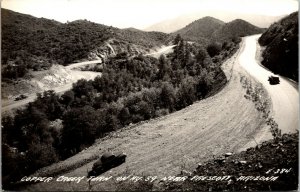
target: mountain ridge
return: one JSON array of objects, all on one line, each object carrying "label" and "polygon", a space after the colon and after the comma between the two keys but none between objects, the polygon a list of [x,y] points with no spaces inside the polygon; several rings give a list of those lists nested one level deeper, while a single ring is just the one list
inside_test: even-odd
[{"label": "mountain ridge", "polygon": [[212,34],[213,39],[218,40],[227,40],[232,39],[237,37],[241,37],[251,35],[258,34],[263,32],[263,29],[253,25],[248,22],[241,19],[236,19],[232,21],[227,23],[217,30]]},{"label": "mountain ridge", "polygon": [[226,23],[218,19],[208,16],[200,19],[196,20],[189,24],[185,27],[171,34],[180,35],[186,40],[193,41],[206,45],[210,44],[212,42],[222,42],[235,39],[244,36],[262,33],[263,29],[253,25],[248,22],[241,19],[236,19],[230,22]]},{"label": "mountain ridge", "polygon": [[206,42],[209,40],[203,40],[206,39],[210,39],[213,32],[220,27],[225,24],[224,22],[215,18],[208,16],[200,19],[196,20],[189,24],[185,27],[173,33],[174,34],[179,34],[184,38],[188,40],[201,42],[204,43],[202,41]]},{"label": "mountain ridge", "polygon": [[162,21],[153,24],[143,29],[143,30],[148,31],[159,31],[167,33],[172,33],[184,27],[193,21],[202,18],[206,16],[210,16],[216,18],[225,22],[229,22],[239,18],[244,20],[252,24],[261,28],[266,28],[276,21],[277,21],[287,15],[272,16],[264,15],[257,15],[242,13],[237,13],[225,11],[216,12],[208,11],[203,11],[201,12],[191,13],[183,15],[181,15],[175,18]]},{"label": "mountain ridge", "polygon": [[[106,40],[114,39],[117,52],[127,52],[130,54],[135,54],[148,52],[150,48],[160,46],[164,44],[169,35],[162,32],[146,32],[137,30],[125,29],[121,29],[96,23],[83,19],[65,23],[61,23],[56,21],[43,18],[39,18],[29,15],[20,13],[6,9],[1,9],[1,13],[2,21],[1,25],[2,31],[2,62],[5,73],[3,77],[12,78],[16,78],[23,77],[29,69],[38,70],[50,68],[52,64],[57,63],[64,65],[80,61],[90,60],[89,56],[95,49],[100,50],[108,50]],[[105,54],[100,52],[98,56]]]}]

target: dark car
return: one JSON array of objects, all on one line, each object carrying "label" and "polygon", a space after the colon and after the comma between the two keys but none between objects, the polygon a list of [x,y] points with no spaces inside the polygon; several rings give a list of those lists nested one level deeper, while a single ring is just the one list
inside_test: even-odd
[{"label": "dark car", "polygon": [[125,162],[126,158],[126,154],[122,152],[113,153],[107,152],[105,152],[93,165],[92,170],[88,172],[88,177],[92,176],[96,176],[107,171],[112,168],[116,167],[121,164]]},{"label": "dark car", "polygon": [[271,76],[268,78],[268,80],[271,85],[275,85],[280,83],[279,77]]},{"label": "dark car", "polygon": [[23,99],[27,98],[27,96],[22,94],[21,95],[15,98],[15,101],[23,100]]}]

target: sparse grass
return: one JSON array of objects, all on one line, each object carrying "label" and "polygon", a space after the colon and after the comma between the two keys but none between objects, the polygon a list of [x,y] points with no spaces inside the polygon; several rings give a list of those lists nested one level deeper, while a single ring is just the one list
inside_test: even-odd
[{"label": "sparse grass", "polygon": [[262,117],[266,120],[266,124],[270,126],[270,130],[272,134],[273,138],[277,139],[277,138],[281,137],[281,131],[278,127],[278,125],[275,121],[270,115],[270,110],[271,106],[270,99],[267,94],[261,83],[257,83],[253,84],[253,82],[246,77],[241,75],[240,80],[242,87],[246,89],[246,93],[244,96],[245,98],[250,100],[255,104],[255,108],[262,114]]}]

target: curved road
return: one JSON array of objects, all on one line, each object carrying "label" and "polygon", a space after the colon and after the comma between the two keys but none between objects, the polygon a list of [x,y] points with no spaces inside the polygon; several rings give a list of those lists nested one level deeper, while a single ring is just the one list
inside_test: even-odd
[{"label": "curved road", "polygon": [[299,120],[299,97],[298,90],[285,78],[280,77],[280,84],[276,85],[270,85],[268,81],[268,76],[274,75],[272,72],[261,66],[257,60],[257,49],[258,45],[257,40],[260,35],[255,35],[245,39],[245,43],[246,45],[243,54],[240,55],[239,61],[242,67],[261,83],[267,90],[270,95],[273,105],[274,119],[283,133],[295,132],[298,128]]},{"label": "curved road", "polygon": [[[94,145],[74,156],[70,158],[41,170],[34,175],[45,175],[52,173],[56,170],[78,164],[96,155],[100,155],[105,151],[109,150],[113,151],[120,150],[128,154],[127,159],[125,163],[103,174],[103,176],[120,176],[135,175],[139,176],[144,175],[158,176],[160,178],[167,176],[173,176],[179,174],[181,170],[187,170],[191,171],[195,168],[197,164],[228,152],[238,152],[246,146],[253,146],[256,142],[253,138],[259,134],[262,141],[270,138],[269,127],[265,125],[265,121],[257,111],[252,102],[244,97],[246,91],[242,86],[240,82],[240,77],[246,77],[251,79],[252,70],[257,63],[255,59],[256,45],[256,37],[247,37],[243,39],[240,50],[231,58],[222,65],[227,77],[231,79],[226,86],[217,94],[204,100],[197,102],[186,108],[163,117],[145,122],[125,128],[97,141]],[[99,191],[108,190],[112,191],[118,188],[117,182],[113,179],[107,182],[91,182],[90,189],[87,181],[85,179],[78,183],[72,182],[66,183],[53,181],[49,183],[39,183],[25,187],[28,191],[63,190],[97,190]],[[296,101],[290,100],[295,94],[294,89],[285,84],[283,80],[280,86],[276,86],[266,89],[280,89],[276,91],[287,91],[283,94],[279,93],[282,101],[288,100],[293,105],[299,105]],[[277,118],[280,110],[285,110],[289,115],[291,122],[299,121],[297,116],[298,110],[277,107],[277,102],[273,103],[274,108],[275,120],[279,120],[280,128],[290,127],[283,124],[289,121],[281,121]],[[93,161],[61,175],[72,177],[86,176],[95,161]],[[265,77],[258,75],[257,80],[261,80],[265,81]],[[292,131],[297,130],[297,125],[289,129]],[[264,68],[259,68],[255,73],[259,73]],[[270,93],[273,102],[274,94]],[[290,125],[294,126],[294,122]]]}]

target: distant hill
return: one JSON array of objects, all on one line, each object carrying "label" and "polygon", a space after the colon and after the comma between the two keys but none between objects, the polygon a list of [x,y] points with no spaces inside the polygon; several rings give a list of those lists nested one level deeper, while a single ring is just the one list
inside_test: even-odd
[{"label": "distant hill", "polygon": [[200,11],[202,12],[191,13],[179,16],[173,19],[170,19],[156,23],[144,29],[146,31],[159,31],[163,32],[168,33],[174,32],[182,28],[183,28],[190,23],[198,19],[203,17],[208,16],[221,20],[225,22],[229,22],[234,20],[237,19],[241,19],[261,28],[267,28],[274,22],[279,20],[285,16],[286,15],[279,16],[257,15],[244,13],[240,13],[224,11]]},{"label": "distant hill", "polygon": [[236,38],[249,35],[261,33],[263,32],[263,29],[257,27],[241,19],[237,19],[228,23],[225,23],[222,21],[212,17],[205,17],[191,23],[185,27],[173,33],[172,35],[180,34],[185,40],[194,41],[204,45],[207,45],[213,42],[219,42],[221,43],[225,41],[230,41]]},{"label": "distant hill", "polygon": [[165,20],[154,24],[142,30],[147,31],[158,31],[167,33],[171,33],[176,31],[184,27],[195,20],[202,17],[190,17],[182,16],[172,19]]},{"label": "distant hill", "polygon": [[228,40],[232,39],[236,37],[241,37],[249,35],[258,34],[263,32],[264,30],[261,28],[259,28],[245,21],[240,19],[237,19],[228,23],[227,23],[218,29],[213,32],[212,37],[214,39],[220,41]]},{"label": "distant hill", "polygon": [[133,31],[137,32],[141,32],[142,30],[134,28],[135,27],[130,27],[128,28],[123,28],[123,30]]},{"label": "distant hill", "polygon": [[9,27],[17,25],[20,28],[18,29],[23,28],[25,29],[34,31],[35,30],[42,30],[60,26],[61,25],[63,24],[59,22],[54,20],[51,20],[43,18],[37,18],[30,15],[24,14],[19,13],[5,9],[1,9],[1,25],[4,26]]},{"label": "distant hill", "polygon": [[[108,53],[111,47],[107,48],[107,41],[112,42],[116,49],[116,55],[118,52],[129,51],[133,54],[146,51],[150,48],[164,44],[170,35],[160,32],[144,32],[139,30],[127,29],[120,29],[113,27],[95,23],[85,20],[79,20],[66,23],[61,23],[50,19],[39,18],[5,9],[1,9],[2,47],[1,45],[2,59],[2,73],[4,77],[15,78],[23,76],[28,69],[32,69],[37,70],[49,68],[53,63],[62,64],[67,64],[83,60],[91,59]],[[97,56],[89,57],[93,51]]]},{"label": "distant hill", "polygon": [[288,77],[298,82],[298,72],[299,74],[298,58],[298,12],[295,12],[277,22],[271,25],[267,30],[259,39],[259,44],[266,47],[262,54],[263,58],[262,64],[269,69],[275,73]]},{"label": "distant hill", "polygon": [[200,42],[205,43],[211,38],[213,33],[220,28],[225,24],[223,21],[216,19],[212,17],[205,17],[198,20],[194,21],[185,27],[173,33],[176,34],[180,34],[184,39],[192,41],[196,41]]}]

